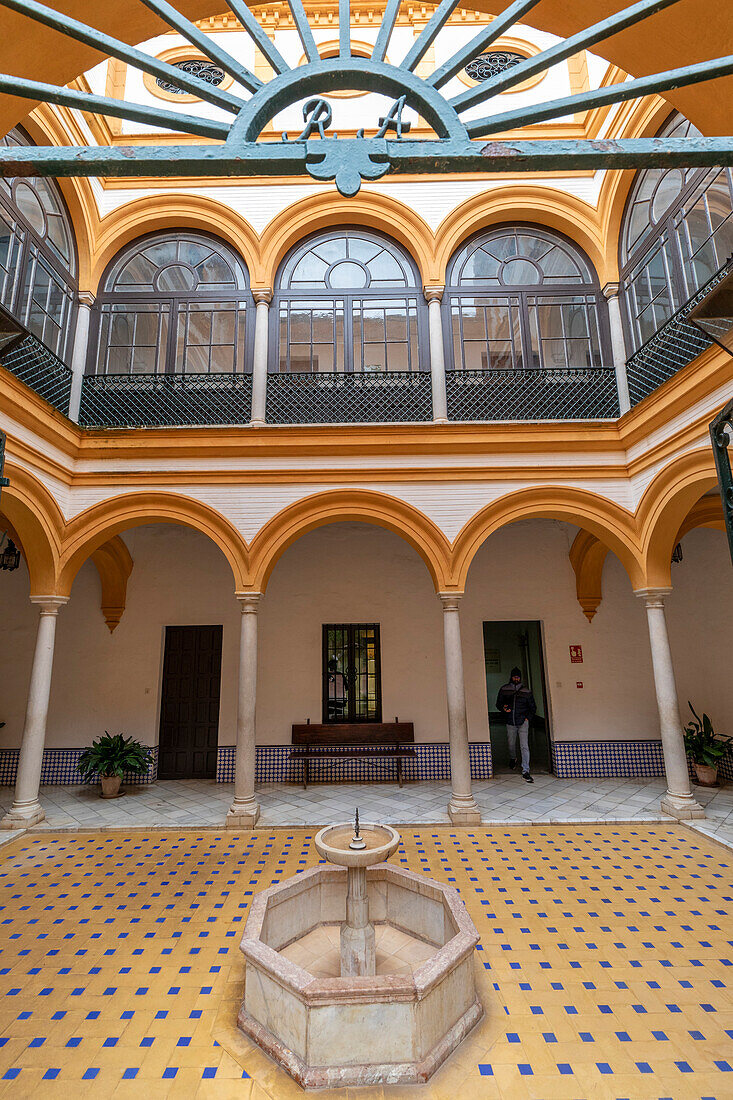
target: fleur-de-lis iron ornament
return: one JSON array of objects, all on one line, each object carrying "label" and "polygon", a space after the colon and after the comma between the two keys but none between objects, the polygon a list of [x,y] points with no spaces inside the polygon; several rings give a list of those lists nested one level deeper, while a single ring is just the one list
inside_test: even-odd
[{"label": "fleur-de-lis iron ornament", "polygon": [[[724,165],[733,164],[733,137],[567,140],[498,140],[493,136],[567,115],[733,74],[733,56],[722,57],[540,103],[504,110],[496,109],[494,98],[567,58],[641,22],[681,0],[641,0],[456,94],[442,91],[455,75],[487,51],[518,21],[525,19],[542,0],[515,0],[428,75],[415,72],[457,6],[459,0],[441,0],[399,64],[385,61],[402,0],[387,0],[371,57],[352,56],[349,0],[339,0],[339,55],[322,60],[302,0],[287,0],[305,55],[305,63],[290,67],[244,0],[223,0],[273,69],[272,77],[264,82],[167,0],[141,0],[155,14],[234,81],[226,91],[37,0],[0,0],[2,6],[125,62],[164,83],[218,107],[232,117],[222,121],[0,74],[0,92],[124,119],[207,139],[207,144],[0,148],[0,175],[104,176],[276,176],[308,173],[317,180],[333,180],[344,195],[355,195],[364,179],[376,179],[390,171],[415,173],[490,172]],[[345,90],[393,96],[393,106],[381,120],[366,120],[354,139],[339,137],[324,123],[328,94]],[[309,97],[314,105],[300,136],[260,141],[263,130],[279,112]],[[431,128],[434,138],[409,139],[405,108],[411,109]],[[493,99],[495,110],[483,117],[466,117],[467,112]],[[315,111],[322,125],[308,126]]]}]

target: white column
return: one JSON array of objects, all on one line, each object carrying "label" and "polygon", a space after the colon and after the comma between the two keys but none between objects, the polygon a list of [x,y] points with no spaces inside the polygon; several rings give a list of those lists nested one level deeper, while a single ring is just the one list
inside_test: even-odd
[{"label": "white column", "polygon": [[649,588],[636,591],[636,595],[643,599],[646,607],[665,770],[667,785],[667,791],[660,805],[665,812],[678,819],[705,817],[705,811],[692,794],[687,760],[684,746],[682,722],[679,712],[677,692],[664,607],[665,599],[672,588]]},{"label": "white column", "polygon": [[618,283],[607,283],[602,290],[607,301],[610,332],[613,360],[619,397],[620,411],[622,415],[630,410],[630,401],[626,368],[626,347],[621,314]]},{"label": "white column", "polygon": [[253,360],[252,389],[251,426],[263,426],[266,421],[266,403],[268,359],[269,305],[273,291],[269,288],[259,288],[252,291],[256,304],[256,313]]},{"label": "white column", "polygon": [[456,825],[470,825],[481,824],[481,814],[472,793],[468,735],[459,611],[461,593],[438,593],[443,609],[444,641],[452,790],[448,810],[452,823]]},{"label": "white column", "polygon": [[238,593],[237,598],[240,603],[241,613],[239,680],[234,801],[227,814],[226,824],[229,828],[250,829],[254,827],[259,817],[260,809],[254,794],[256,742],[256,725],[255,721],[257,674],[257,614],[262,593]]},{"label": "white column", "polygon": [[56,625],[59,608],[68,603],[68,597],[50,596],[31,596],[31,602],[40,605],[40,615],[28,696],[25,723],[22,737],[13,805],[0,823],[2,827],[8,829],[28,827],[44,819],[45,815],[39,800],[39,789],[47,721],[52,674]]},{"label": "white column", "polygon": [[90,327],[91,311],[95,298],[93,294],[86,292],[81,292],[78,297],[78,304],[76,328],[71,362],[72,378],[69,412],[69,417],[73,422],[78,422],[83,379],[86,367]]},{"label": "white column", "polygon": [[445,364],[441,307],[441,302],[444,291],[443,286],[424,287],[424,296],[428,303],[429,317],[429,340],[433,417],[434,423],[448,423]]}]

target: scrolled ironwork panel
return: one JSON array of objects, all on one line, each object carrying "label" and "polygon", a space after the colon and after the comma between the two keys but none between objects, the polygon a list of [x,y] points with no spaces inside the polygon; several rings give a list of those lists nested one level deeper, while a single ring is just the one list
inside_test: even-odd
[{"label": "scrolled ironwork panel", "polygon": [[144,427],[248,424],[251,413],[251,374],[178,374],[134,375],[85,376],[82,388],[79,422],[83,427]]},{"label": "scrolled ironwork panel", "polygon": [[48,348],[29,332],[1,355],[0,363],[61,413],[68,414],[71,390],[72,372]]},{"label": "scrolled ironwork panel", "polygon": [[733,268],[733,259],[725,265],[694,295],[640,348],[627,361],[627,373],[631,405],[634,406],[710,347],[712,342],[701,330],[688,319],[692,310]]},{"label": "scrolled ironwork panel", "polygon": [[455,421],[519,421],[597,419],[615,418],[619,416],[619,404],[614,370],[610,368],[571,368],[567,369],[462,370],[445,372],[449,419]]},{"label": "scrolled ironwork panel", "polygon": [[268,376],[266,420],[272,424],[309,423],[419,422],[432,420],[431,376],[426,372],[390,372],[380,373],[273,373]]}]

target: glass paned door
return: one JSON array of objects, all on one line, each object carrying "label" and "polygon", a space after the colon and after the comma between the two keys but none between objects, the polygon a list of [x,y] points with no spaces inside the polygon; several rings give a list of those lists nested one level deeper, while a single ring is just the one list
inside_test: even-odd
[{"label": "glass paned door", "polygon": [[324,624],[323,629],[323,722],[381,722],[381,665],[379,624]]}]

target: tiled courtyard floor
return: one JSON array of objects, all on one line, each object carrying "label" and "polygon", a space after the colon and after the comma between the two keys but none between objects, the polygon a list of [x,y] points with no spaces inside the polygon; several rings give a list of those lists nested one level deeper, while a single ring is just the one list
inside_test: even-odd
[{"label": "tiled courtyard floor", "polygon": [[[434,827],[406,829],[394,861],[457,886],[481,934],[476,966],[486,1017],[426,1087],[328,1091],[323,1097],[431,1100],[665,1098],[730,1098],[733,1093],[733,1025],[731,921],[733,857],[707,839],[673,823],[632,825],[506,826],[468,830]],[[237,945],[252,893],[315,864],[312,829],[263,829],[249,834],[169,829],[155,834],[27,832],[0,847],[0,1094],[12,1097],[228,1097],[285,1100],[304,1094],[233,1027],[244,976]]]},{"label": "tiled courtyard floor", "polygon": [[[666,783],[660,778],[561,779],[547,774],[537,774],[533,785],[526,785],[518,774],[499,773],[493,779],[474,781],[473,790],[485,823],[550,823],[670,820],[659,810]],[[126,796],[113,800],[100,800],[98,785],[43,786],[40,796],[47,818],[37,829],[180,827],[222,827],[233,796],[233,785],[207,781],[163,781],[146,786],[126,788]],[[358,805],[363,820],[415,825],[450,824],[446,811],[451,787],[445,782],[408,782],[402,789],[392,783],[354,783],[312,784],[306,791],[296,784],[263,784],[256,786],[262,812],[257,828],[319,826],[350,819]],[[707,817],[695,826],[733,845],[733,784],[719,789],[694,788],[696,797],[706,806]],[[12,804],[13,789],[0,787],[0,814]]]}]

